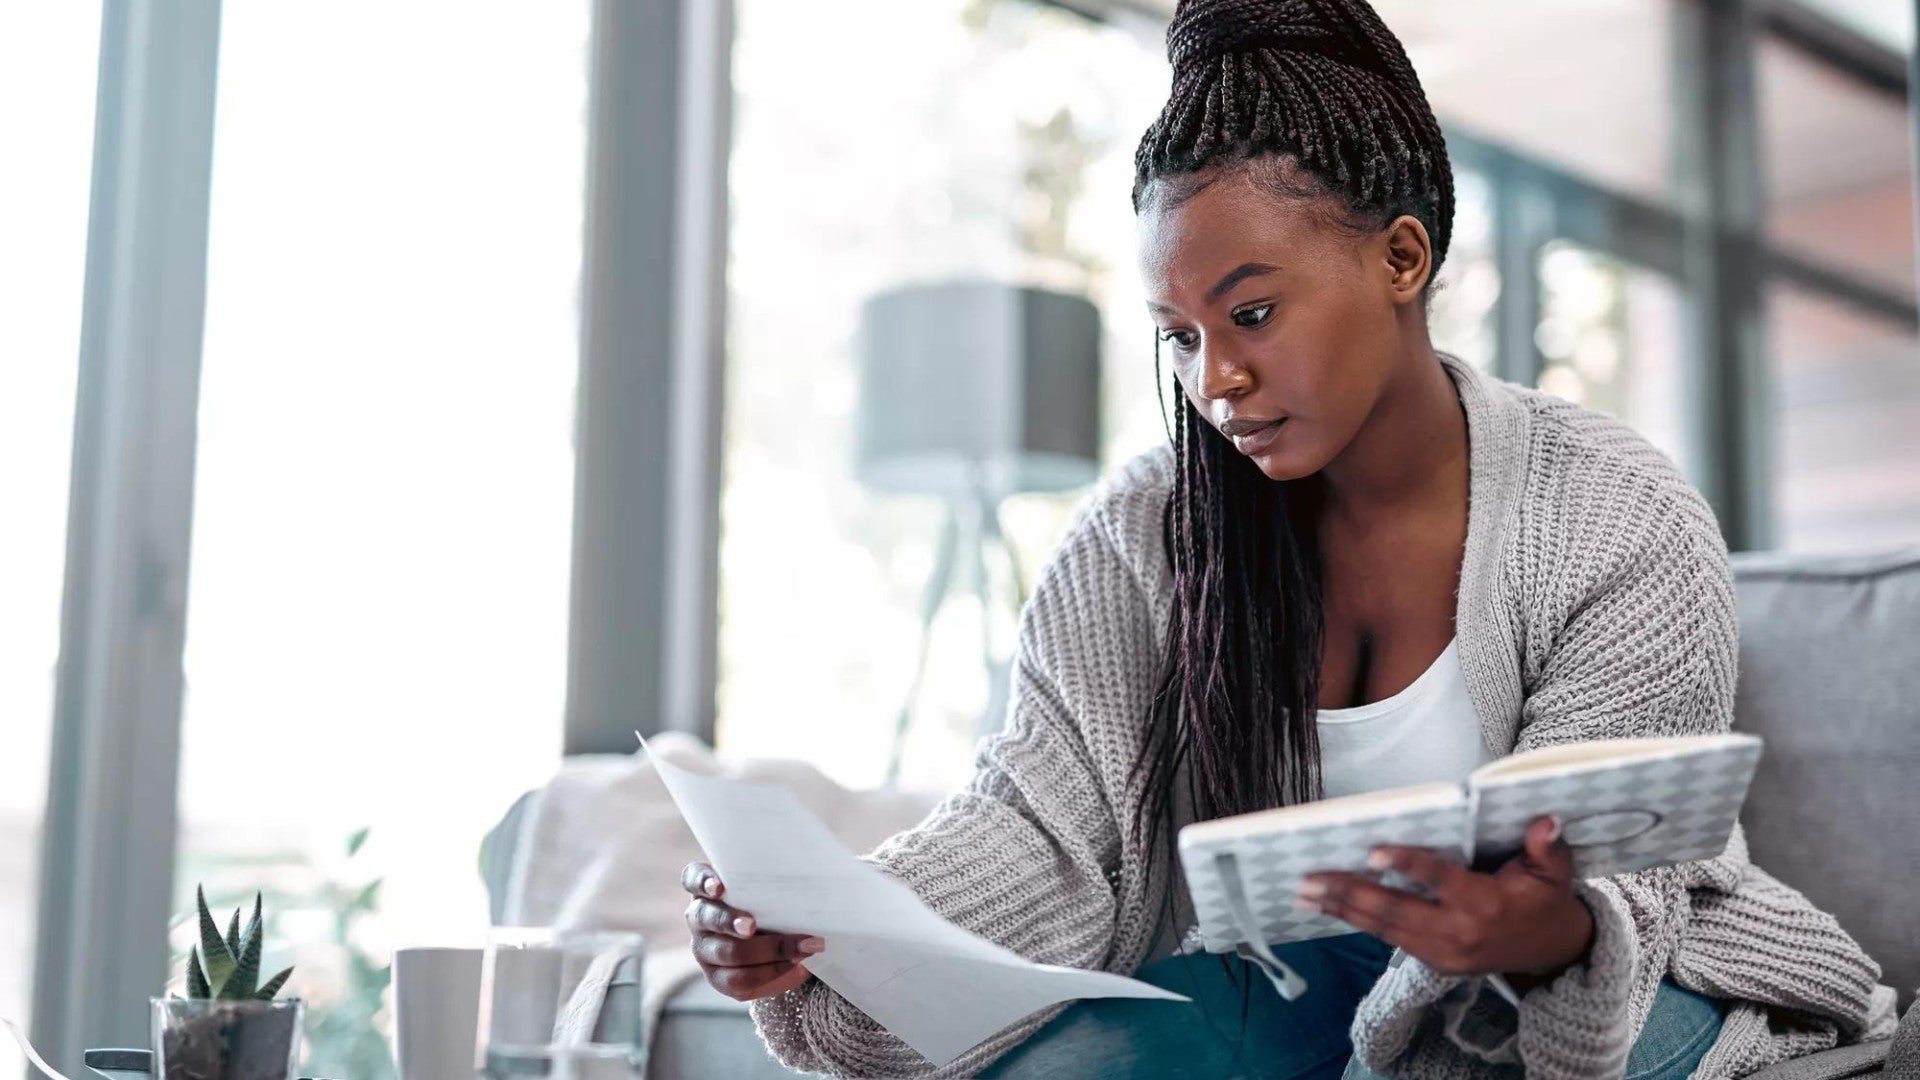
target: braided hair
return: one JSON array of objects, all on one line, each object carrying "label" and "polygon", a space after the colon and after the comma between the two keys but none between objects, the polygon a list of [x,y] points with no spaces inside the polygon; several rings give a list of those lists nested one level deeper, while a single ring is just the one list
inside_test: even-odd
[{"label": "braided hair", "polygon": [[[1321,586],[1314,525],[1320,496],[1317,478],[1273,482],[1195,410],[1174,380],[1175,416],[1170,431],[1178,466],[1163,525],[1176,595],[1162,667],[1135,773],[1146,793],[1136,822],[1151,854],[1173,854],[1168,802],[1181,769],[1196,821],[1316,799],[1321,793],[1316,723],[1323,626]],[[1371,235],[1406,214],[1419,219],[1431,238],[1434,273],[1446,255],[1454,208],[1452,175],[1443,136],[1405,51],[1365,0],[1181,0],[1166,36],[1174,77],[1169,99],[1138,147],[1133,200],[1136,212],[1183,203],[1223,176],[1241,174],[1271,193],[1322,213],[1328,223],[1358,236]]]}]

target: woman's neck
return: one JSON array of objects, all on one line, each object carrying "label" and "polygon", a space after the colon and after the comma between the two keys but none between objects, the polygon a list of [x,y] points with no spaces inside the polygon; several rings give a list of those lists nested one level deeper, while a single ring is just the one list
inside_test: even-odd
[{"label": "woman's neck", "polygon": [[1423,339],[1416,352],[1402,357],[1376,405],[1346,449],[1322,470],[1327,509],[1347,518],[1365,520],[1450,497],[1457,486],[1451,480],[1465,477],[1468,464],[1467,422],[1453,384],[1431,345]]}]

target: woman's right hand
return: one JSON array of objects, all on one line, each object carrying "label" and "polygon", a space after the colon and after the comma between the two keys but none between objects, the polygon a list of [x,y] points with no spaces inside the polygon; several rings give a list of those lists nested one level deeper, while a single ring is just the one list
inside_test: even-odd
[{"label": "woman's right hand", "polygon": [[759,932],[752,914],[721,903],[725,887],[714,870],[703,862],[692,862],[683,870],[682,887],[695,897],[686,910],[686,920],[692,935],[692,952],[710,984],[725,996],[743,1001],[772,996],[801,986],[812,974],[802,965],[803,958],[822,952],[825,943],[816,936]]}]

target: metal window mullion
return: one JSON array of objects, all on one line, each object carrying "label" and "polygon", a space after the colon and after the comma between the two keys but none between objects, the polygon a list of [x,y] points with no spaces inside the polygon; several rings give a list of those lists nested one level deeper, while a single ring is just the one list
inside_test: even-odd
[{"label": "metal window mullion", "polygon": [[1538,383],[1543,365],[1536,334],[1542,312],[1539,262],[1541,251],[1552,234],[1553,202],[1540,185],[1513,168],[1497,164],[1489,176],[1494,186],[1494,242],[1500,289],[1495,305],[1496,339],[1496,374],[1509,381],[1530,386]]},{"label": "metal window mullion", "polygon": [[1771,0],[1758,6],[1759,25],[1770,37],[1779,40],[1863,86],[1896,97],[1905,97],[1909,83],[1909,60],[1899,52],[1834,16],[1809,6],[1802,0]]},{"label": "metal window mullion", "polygon": [[711,738],[715,673],[726,213],[732,7],[726,0],[595,0],[591,86],[565,752],[630,752],[633,731],[687,730]]},{"label": "metal window mullion", "polygon": [[1688,312],[1687,406],[1694,442],[1692,459],[1701,463],[1700,487],[1717,514],[1727,545],[1735,550],[1767,546],[1772,535],[1771,394],[1761,288],[1763,259],[1760,232],[1764,207],[1756,97],[1757,12],[1741,0],[1693,0],[1673,5],[1675,112],[1673,139],[1676,191],[1685,223],[1684,278],[1691,303]]},{"label": "metal window mullion", "polygon": [[77,1074],[85,1046],[145,1046],[148,997],[164,990],[174,861],[184,630],[205,285],[208,206],[220,8],[218,0],[108,0],[103,10],[91,195],[50,780],[43,830],[32,1026],[35,1040],[52,1061]]},{"label": "metal window mullion", "polygon": [[1847,306],[1868,317],[1890,323],[1910,333],[1920,329],[1920,306],[1911,290],[1865,278],[1856,269],[1791,250],[1772,248],[1763,256],[1763,270],[1769,280],[1790,283],[1801,290]]},{"label": "metal window mullion", "polygon": [[[1913,11],[1916,30],[1915,47],[1908,52],[1907,101],[1912,122],[1911,149],[1914,164],[1915,202],[1915,221],[1916,241],[1915,245],[1916,281],[1920,283],[1920,0],[1914,0]],[[1916,299],[1920,299],[1920,293],[1916,293]]]},{"label": "metal window mullion", "polygon": [[692,732],[711,742],[715,735],[718,664],[718,569],[725,385],[730,142],[731,138],[733,9],[732,0],[693,0],[683,21],[675,256],[673,369],[675,373],[673,478],[670,492],[669,585],[661,702],[666,727]]}]

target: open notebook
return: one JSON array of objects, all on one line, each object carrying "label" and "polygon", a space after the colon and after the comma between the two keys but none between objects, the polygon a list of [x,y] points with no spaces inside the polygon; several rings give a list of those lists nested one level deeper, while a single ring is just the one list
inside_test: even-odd
[{"label": "open notebook", "polygon": [[1604,740],[1538,749],[1503,758],[1475,770],[1463,784],[1426,784],[1319,801],[1187,825],[1178,835],[1181,859],[1204,947],[1209,952],[1238,951],[1263,967],[1289,1000],[1304,990],[1304,983],[1274,959],[1266,945],[1354,932],[1351,926],[1332,917],[1294,908],[1295,898],[1307,873],[1351,870],[1409,891],[1424,891],[1400,875],[1371,870],[1365,861],[1374,845],[1426,846],[1461,864],[1491,871],[1523,849],[1525,827],[1537,817],[1558,813],[1580,878],[1594,878],[1718,856],[1728,842],[1761,752],[1761,739],[1747,734]]}]

